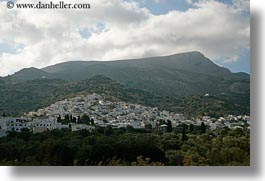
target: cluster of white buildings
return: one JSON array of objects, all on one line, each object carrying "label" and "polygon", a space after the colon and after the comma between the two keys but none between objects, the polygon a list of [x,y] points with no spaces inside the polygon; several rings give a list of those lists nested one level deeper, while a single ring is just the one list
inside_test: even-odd
[{"label": "cluster of white buildings", "polygon": [[203,116],[202,118],[198,119],[187,120],[186,119],[185,124],[191,124],[195,125],[200,126],[203,121],[205,124],[205,125],[209,126],[210,130],[220,129],[227,128],[234,130],[239,128],[240,129],[246,129],[244,128],[250,129],[250,116],[244,115],[245,116],[240,115],[240,116],[229,115],[225,117],[221,117],[217,119],[216,118],[212,118],[209,116]]},{"label": "cluster of white buildings", "polygon": [[227,127],[231,129],[242,128],[247,124],[250,125],[250,120],[249,116],[236,116],[230,115],[226,117],[221,117],[218,119],[212,118],[208,116],[205,116],[199,119],[188,120],[184,118],[183,114],[179,114],[167,111],[161,111],[156,108],[147,107],[142,105],[136,104],[127,103],[119,101],[109,101],[105,99],[104,94],[101,95],[96,93],[88,95],[81,95],[74,98],[59,101],[43,109],[39,109],[38,111],[28,113],[26,116],[30,118],[38,116],[53,117],[69,115],[76,117],[86,114],[92,119],[96,125],[104,127],[108,126],[117,127],[117,128],[131,126],[135,128],[145,128],[145,124],[151,124],[153,128],[158,127],[160,119],[165,121],[170,120],[173,127],[175,127],[182,123],[189,125],[189,124],[200,125],[202,121],[207,125],[213,130],[219,128]]},{"label": "cluster of white buildings", "polygon": [[163,129],[168,125],[164,124],[160,124],[161,120],[165,121],[165,123],[170,120],[173,128],[181,124],[191,125],[189,124],[200,126],[203,121],[212,130],[227,127],[231,129],[242,128],[250,128],[250,116],[236,116],[230,115],[226,117],[221,117],[218,119],[205,116],[199,119],[194,119],[188,120],[184,118],[183,114],[179,114],[167,111],[161,111],[156,108],[147,107],[142,105],[128,103],[117,101],[109,101],[105,99],[104,95],[94,94],[96,93],[88,95],[81,95],[74,98],[59,101],[43,109],[40,109],[35,112],[30,112],[24,115],[24,118],[0,118],[0,137],[3,131],[20,131],[24,128],[32,129],[34,133],[41,132],[48,130],[68,128],[74,131],[85,129],[91,131],[96,128],[94,126],[82,124],[72,123],[65,125],[57,122],[57,119],[60,114],[62,119],[67,115],[71,115],[71,117],[79,118],[85,114],[89,116],[89,118],[94,120],[94,124],[98,126],[105,127],[110,126],[116,128],[131,126],[134,128],[145,128],[148,123],[153,128]]},{"label": "cluster of white buildings", "polygon": [[84,129],[91,131],[96,128],[93,126],[81,124],[77,124],[73,123],[67,124],[58,123],[56,118],[39,119],[27,118],[18,118],[6,117],[2,117],[4,118],[0,118],[0,137],[1,137],[6,135],[8,131],[14,131],[19,132],[24,129],[28,129],[33,131],[33,133],[37,133],[56,129],[71,129],[72,131],[76,131]]},{"label": "cluster of white buildings", "polygon": [[229,115],[226,117],[221,117],[217,119],[212,118],[208,117],[204,117],[203,121],[207,124],[209,125],[211,130],[214,130],[218,128],[222,128],[226,127],[234,130],[240,128],[238,129],[243,129],[245,128],[250,129],[250,116],[244,115],[245,116],[240,115],[240,116]]},{"label": "cluster of white buildings", "polygon": [[166,111],[158,111],[158,109],[144,106],[138,104],[134,104],[117,101],[109,101],[104,98],[104,95],[94,94],[84,96],[80,96],[73,98],[57,102],[43,109],[39,109],[39,110],[35,112],[31,112],[25,115],[25,116],[30,118],[38,116],[45,117],[57,117],[59,114],[62,118],[66,115],[71,115],[76,118],[85,114],[89,116],[93,120],[96,125],[104,127],[108,126],[117,127],[117,128],[131,126],[135,128],[144,128],[146,124],[151,124],[153,128],[157,126],[159,120],[172,120],[172,126],[176,126],[180,123],[184,121],[184,117],[182,114],[178,114]]}]

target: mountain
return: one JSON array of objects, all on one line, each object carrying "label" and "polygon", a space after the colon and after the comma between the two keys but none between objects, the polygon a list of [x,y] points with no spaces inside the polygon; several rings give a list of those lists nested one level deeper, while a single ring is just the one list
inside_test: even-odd
[{"label": "mountain", "polygon": [[188,52],[186,53],[176,54],[168,56],[146,58],[140,59],[109,61],[79,61],[62,63],[41,69],[24,69],[11,76],[12,80],[23,81],[33,80],[44,76],[51,79],[61,79],[69,81],[74,81],[85,80],[96,75],[102,75],[110,78],[118,82],[129,86],[129,87],[148,91],[163,96],[183,96],[197,94],[203,94],[207,93],[214,94],[221,94],[240,93],[249,94],[249,82],[250,78],[248,74],[242,73],[232,73],[227,69],[219,66],[215,64],[209,59],[199,52]]},{"label": "mountain", "polygon": [[222,75],[226,74],[231,73],[228,69],[220,67],[215,64],[199,52],[190,52],[186,53],[176,54],[173,55],[160,57],[156,57],[137,59],[124,60],[112,61],[103,61],[75,62],[71,62],[63,63],[52,66],[47,67],[42,70],[51,73],[59,73],[72,72],[70,73],[78,72],[86,70],[89,66],[93,66],[97,65],[108,66],[111,68],[128,68],[126,67],[135,68],[141,68],[152,69],[163,68],[169,70],[185,70],[191,72],[197,73],[201,73],[215,75]]},{"label": "mountain", "polygon": [[[5,111],[11,114],[21,114],[22,112],[34,110],[48,105],[56,101],[82,93],[104,93],[121,100],[137,103],[172,111],[176,111],[188,115],[219,115],[231,113],[236,113],[249,114],[250,110],[250,75],[245,73],[232,73],[226,68],[218,66],[202,54],[198,52],[189,52],[167,56],[146,58],[140,59],[109,61],[77,61],[58,64],[41,69],[31,68],[23,69],[10,76],[0,78],[0,113]],[[205,97],[205,94],[210,95]]]}]

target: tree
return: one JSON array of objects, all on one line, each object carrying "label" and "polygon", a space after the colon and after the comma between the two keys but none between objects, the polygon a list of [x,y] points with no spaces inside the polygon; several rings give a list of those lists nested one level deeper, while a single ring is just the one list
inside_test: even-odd
[{"label": "tree", "polygon": [[184,126],[182,129],[182,141],[187,141],[188,138],[186,134],[186,130]]},{"label": "tree", "polygon": [[107,126],[104,131],[104,132],[106,136],[110,136],[113,132],[113,131],[111,126]]},{"label": "tree", "polygon": [[57,122],[60,122],[61,120],[61,115],[58,115],[57,120]]},{"label": "tree", "polygon": [[189,128],[190,132],[193,132],[194,130],[194,125],[192,124],[190,124]]},{"label": "tree", "polygon": [[91,122],[90,118],[87,114],[83,114],[81,118],[81,122],[85,124],[91,124]]},{"label": "tree", "polygon": [[73,117],[73,118],[72,122],[76,123],[77,120],[76,117]]},{"label": "tree", "polygon": [[172,124],[170,120],[168,120],[167,123],[167,132],[172,132]]},{"label": "tree", "polygon": [[90,119],[91,125],[94,125],[94,119],[92,119],[94,118]]},{"label": "tree", "polygon": [[201,125],[201,134],[207,133],[206,132],[206,127],[204,122],[202,122]]},{"label": "tree", "polygon": [[70,118],[70,117],[67,113],[65,116],[65,120],[68,120],[69,122]]},{"label": "tree", "polygon": [[127,131],[129,132],[133,132],[134,130],[134,129],[131,125],[127,125]]},{"label": "tree", "polygon": [[104,134],[104,128],[99,126],[100,127],[96,127],[96,132],[100,134]]},{"label": "tree", "polygon": [[[24,129],[19,132],[8,132],[8,136],[0,138],[0,163],[3,165],[53,165],[67,166],[74,165],[130,165],[161,165],[186,165],[199,166],[203,165],[216,166],[237,166],[250,165],[250,131],[237,132],[236,130],[228,130],[222,134],[218,134],[218,136],[212,136],[208,134],[201,134],[194,131],[194,134],[187,134],[188,126],[180,125],[182,129],[182,137],[183,141],[179,140],[178,134],[167,134],[152,136],[148,133],[143,133],[135,131],[130,133],[125,133],[125,128],[113,129],[113,133],[109,137],[108,128],[96,127],[98,129],[92,133],[86,130],[74,132],[67,130],[54,130],[42,133],[33,134],[30,130]],[[119,132],[116,130],[123,130]]]},{"label": "tree", "polygon": [[22,131],[17,134],[17,138],[23,139],[24,141],[28,141],[31,136],[32,136],[32,132],[28,129],[26,128],[24,128],[20,130]]},{"label": "tree", "polygon": [[66,143],[58,141],[59,142],[54,142],[50,145],[48,147],[47,154],[46,158],[49,164],[55,166],[73,166],[74,164],[74,150],[67,145]]},{"label": "tree", "polygon": [[148,124],[145,124],[145,129],[150,130],[152,130],[152,126],[149,122]]}]

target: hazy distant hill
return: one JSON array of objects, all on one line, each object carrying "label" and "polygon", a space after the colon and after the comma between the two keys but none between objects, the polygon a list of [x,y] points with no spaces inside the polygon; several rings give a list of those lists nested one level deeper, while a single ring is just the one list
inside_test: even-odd
[{"label": "hazy distant hill", "polygon": [[168,96],[190,95],[207,93],[214,94],[220,94],[224,93],[228,94],[232,93],[249,94],[249,75],[244,73],[231,73],[228,69],[218,66],[199,52],[189,52],[168,56],[138,59],[113,61],[92,61],[82,62],[80,61],[63,63],[47,67],[40,70],[34,68],[24,69],[11,76],[10,79],[20,81],[32,80],[38,78],[62,79],[70,81],[85,80],[96,75],[103,75],[121,83],[128,85],[130,87],[149,91],[159,95]]}]

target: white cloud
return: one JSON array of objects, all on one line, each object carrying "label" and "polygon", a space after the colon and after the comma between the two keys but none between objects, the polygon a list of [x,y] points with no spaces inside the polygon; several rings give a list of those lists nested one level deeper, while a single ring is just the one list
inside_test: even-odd
[{"label": "white cloud", "polygon": [[[234,61],[238,61],[238,53],[241,48],[249,48],[250,29],[249,26],[249,17],[241,13],[248,8],[242,0],[235,0],[234,5],[226,5],[215,1],[207,0],[193,2],[195,7],[184,12],[176,11],[171,11],[164,15],[152,15],[149,10],[140,7],[132,1],[116,0],[90,0],[91,6],[90,10],[35,10],[18,9],[8,10],[5,6],[5,2],[1,2],[0,8],[0,42],[11,42],[13,46],[24,45],[14,54],[0,51],[0,75],[6,75],[14,72],[22,68],[34,66],[38,68],[61,62],[73,60],[107,60],[144,57],[160,55],[166,55],[175,53],[195,50],[200,51],[213,60]],[[79,31],[83,29],[89,29],[91,34],[88,38],[83,38]],[[65,0],[65,2],[86,3],[89,1],[83,0]],[[33,0],[20,0],[19,3],[26,2],[37,2]],[[98,28],[99,23],[105,26]]]},{"label": "white cloud", "polygon": [[233,0],[234,7],[238,9],[240,11],[249,11],[250,9],[250,0]]}]

